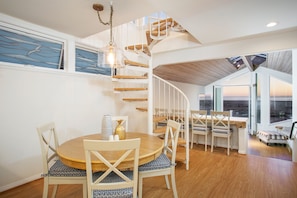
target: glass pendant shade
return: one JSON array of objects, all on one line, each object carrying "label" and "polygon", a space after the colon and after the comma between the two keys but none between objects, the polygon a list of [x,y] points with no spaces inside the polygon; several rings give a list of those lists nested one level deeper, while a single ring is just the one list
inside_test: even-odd
[{"label": "glass pendant shade", "polygon": [[107,54],[106,53],[107,58],[107,62],[113,67],[116,61],[116,52],[114,46],[109,46],[109,48]]},{"label": "glass pendant shade", "polygon": [[103,59],[103,65],[106,65],[112,68],[117,68],[122,67],[124,66],[123,59],[123,54],[122,50],[115,46],[117,45],[114,44],[106,46],[103,50],[104,54]]}]

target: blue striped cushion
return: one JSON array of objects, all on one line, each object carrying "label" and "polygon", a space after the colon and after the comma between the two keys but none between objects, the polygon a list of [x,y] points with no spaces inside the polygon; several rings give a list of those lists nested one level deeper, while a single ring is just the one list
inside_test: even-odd
[{"label": "blue striped cushion", "polygon": [[141,172],[142,171],[145,171],[159,169],[172,167],[170,166],[172,165],[170,160],[163,152],[158,158],[150,162],[143,165],[139,166],[139,169],[137,169]]},{"label": "blue striped cushion", "polygon": [[86,171],[69,167],[65,165],[59,160],[57,160],[51,167],[48,174],[51,176],[56,176],[65,177],[69,176],[70,177],[79,177],[86,176]]},{"label": "blue striped cushion", "polygon": [[[133,197],[133,188],[123,188],[125,189],[106,190],[94,190],[93,193],[93,197],[96,198],[129,198]],[[114,182],[112,183],[119,182],[123,182],[124,180],[118,176],[118,175],[113,172],[111,172],[107,177],[103,179],[102,183],[109,183]],[[131,171],[123,171],[122,173],[128,177],[128,178],[133,179],[133,172]],[[93,179],[94,181],[104,173],[105,172],[98,172],[93,174]]]}]

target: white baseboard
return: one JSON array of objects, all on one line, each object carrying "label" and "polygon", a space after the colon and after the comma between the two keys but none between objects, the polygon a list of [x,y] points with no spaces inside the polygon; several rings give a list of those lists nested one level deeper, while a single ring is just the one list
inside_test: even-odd
[{"label": "white baseboard", "polygon": [[24,178],[15,182],[0,187],[0,192],[2,192],[10,189],[24,184],[38,179],[41,178],[41,173],[40,173],[38,174],[37,174],[27,178]]}]

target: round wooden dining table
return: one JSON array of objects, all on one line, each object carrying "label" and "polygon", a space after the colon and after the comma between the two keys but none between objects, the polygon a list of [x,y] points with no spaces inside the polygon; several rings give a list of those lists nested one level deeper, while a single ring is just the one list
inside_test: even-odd
[{"label": "round wooden dining table", "polygon": [[[101,134],[91,134],[93,135],[88,135],[75,138],[67,141],[60,145],[57,149],[57,153],[61,160],[63,164],[67,165],[67,166],[79,169],[86,170],[86,164],[83,143],[83,139],[96,140],[102,140]],[[126,139],[130,139],[139,138],[141,139],[139,154],[139,165],[147,163],[159,157],[162,151],[164,145],[163,140],[156,136],[151,135],[142,133],[130,132],[126,132]],[[106,170],[106,166],[100,160],[96,159],[97,160],[92,160],[92,167],[93,171],[102,171]],[[121,153],[113,151],[109,151],[104,153],[109,162],[113,163],[120,157]],[[126,169],[133,168],[133,159],[127,158],[118,168]]]}]

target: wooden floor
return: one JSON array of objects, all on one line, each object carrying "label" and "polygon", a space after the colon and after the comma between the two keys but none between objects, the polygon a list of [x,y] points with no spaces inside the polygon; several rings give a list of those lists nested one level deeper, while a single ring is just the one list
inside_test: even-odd
[{"label": "wooden floor", "polygon": [[271,144],[267,145],[266,143],[262,142],[255,136],[250,135],[249,137],[248,148],[248,154],[253,155],[265,157],[280,159],[291,161],[292,161],[292,155],[286,145],[280,144]]},{"label": "wooden floor", "polygon": [[[237,154],[237,150],[232,150],[229,157],[226,154],[226,149],[220,148],[215,148],[212,154],[209,147],[205,153],[203,145],[194,145],[194,147],[190,152],[190,168],[187,172],[183,163],[178,163],[176,167],[176,179],[179,198],[207,198],[211,197],[220,198],[263,198],[267,197],[272,198],[297,198],[297,164],[290,161],[286,155],[287,148],[280,146],[269,146],[270,150],[275,149],[275,153],[282,153],[278,150],[284,150],[283,154],[278,154],[264,157],[258,156],[264,151],[257,151],[256,146],[267,146],[255,139],[253,151],[249,149],[250,154],[246,155]],[[12,198],[23,197],[38,198],[42,197],[43,180],[40,179],[7,191],[0,193],[0,198]],[[148,178],[144,179],[143,198],[169,198],[173,196],[172,191],[166,189],[165,181],[163,177],[157,177],[153,178]],[[82,197],[82,187],[79,185],[61,185],[57,194],[57,198],[66,198],[64,197],[78,198]],[[285,159],[276,159],[275,156],[281,156]],[[49,188],[51,193],[52,187]]]}]

